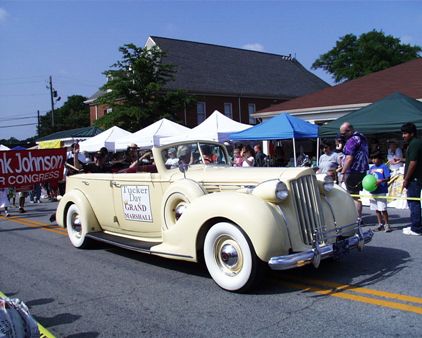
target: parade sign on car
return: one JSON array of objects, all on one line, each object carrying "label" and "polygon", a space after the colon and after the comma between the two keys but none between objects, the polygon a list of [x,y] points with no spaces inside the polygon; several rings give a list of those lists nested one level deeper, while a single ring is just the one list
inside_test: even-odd
[{"label": "parade sign on car", "polygon": [[124,210],[125,219],[133,221],[153,222],[152,216],[150,200],[149,193],[149,186],[129,186],[123,185],[121,191]]},{"label": "parade sign on car", "polygon": [[25,150],[15,151],[0,151],[0,188],[13,187],[18,188],[24,186],[29,186],[37,183],[41,183],[52,180],[61,180],[63,177],[63,173],[66,157],[66,151],[65,147],[60,149]]}]

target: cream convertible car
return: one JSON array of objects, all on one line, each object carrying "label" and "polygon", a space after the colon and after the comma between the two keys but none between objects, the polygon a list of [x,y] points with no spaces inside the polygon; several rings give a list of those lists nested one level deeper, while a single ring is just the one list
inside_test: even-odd
[{"label": "cream convertible car", "polygon": [[[58,205],[57,220],[60,226],[67,227],[69,237],[73,245],[78,248],[84,247],[92,240],[100,240],[125,248],[169,258],[196,262],[203,256],[207,269],[214,280],[221,288],[232,291],[243,291],[252,287],[257,280],[264,262],[272,269],[281,270],[298,267],[311,263],[318,267],[321,259],[341,254],[352,248],[361,249],[372,237],[372,231],[362,232],[358,224],[354,203],[349,194],[327,177],[319,179],[311,168],[271,168],[233,167],[225,146],[207,141],[190,141],[152,149],[155,166],[140,166],[137,173],[91,174],[78,174],[68,178],[66,192]],[[139,172],[145,168],[151,172]]]}]

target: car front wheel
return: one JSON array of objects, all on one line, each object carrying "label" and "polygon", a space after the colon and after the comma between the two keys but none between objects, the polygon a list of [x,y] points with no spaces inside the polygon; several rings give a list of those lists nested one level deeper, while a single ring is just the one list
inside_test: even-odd
[{"label": "car front wheel", "polygon": [[72,204],[67,210],[66,219],[66,225],[69,238],[73,246],[80,248],[84,248],[88,246],[90,242],[88,238],[86,238],[87,230],[87,224],[82,220],[81,215],[79,209],[76,204]]},{"label": "car front wheel", "polygon": [[204,257],[207,268],[214,281],[222,288],[229,291],[235,291],[239,292],[246,291],[254,286],[258,277],[258,267],[260,262],[255,253],[249,239],[243,231],[233,224],[225,222],[221,222],[216,224],[210,228],[205,238],[204,247]]}]

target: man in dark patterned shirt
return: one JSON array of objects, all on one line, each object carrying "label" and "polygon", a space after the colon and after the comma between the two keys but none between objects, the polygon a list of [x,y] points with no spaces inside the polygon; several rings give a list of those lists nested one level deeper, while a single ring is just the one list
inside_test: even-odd
[{"label": "man in dark patterned shirt", "polygon": [[[343,180],[349,193],[356,195],[362,190],[362,181],[366,174],[369,168],[368,159],[368,144],[364,135],[354,130],[353,126],[348,122],[344,122],[340,128],[340,134],[345,137],[346,143],[343,152],[345,156],[345,160],[341,174],[343,174]],[[362,205],[360,198],[354,197],[356,207],[358,215],[358,222],[361,223]]]}]

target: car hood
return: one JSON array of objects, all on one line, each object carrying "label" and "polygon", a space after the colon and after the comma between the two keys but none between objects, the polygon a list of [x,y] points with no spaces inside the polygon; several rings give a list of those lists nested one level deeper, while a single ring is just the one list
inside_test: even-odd
[{"label": "car hood", "polygon": [[[237,167],[215,166],[198,166],[200,167],[191,166],[186,173],[186,178],[191,179],[195,181],[207,183],[220,183],[240,185],[256,185],[261,182],[273,179],[278,179],[285,182],[306,175],[314,175],[313,169],[297,167],[293,168],[257,167]],[[179,172],[174,175],[172,180],[177,180],[183,177],[182,173]]]}]

